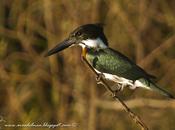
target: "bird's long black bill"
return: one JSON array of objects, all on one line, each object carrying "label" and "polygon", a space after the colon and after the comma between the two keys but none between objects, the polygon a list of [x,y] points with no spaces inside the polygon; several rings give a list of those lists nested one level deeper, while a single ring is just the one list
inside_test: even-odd
[{"label": "bird's long black bill", "polygon": [[67,39],[65,40],[59,44],[57,45],[52,49],[48,51],[45,55],[45,57],[52,55],[67,48],[73,44],[74,43],[76,43],[72,40]]}]

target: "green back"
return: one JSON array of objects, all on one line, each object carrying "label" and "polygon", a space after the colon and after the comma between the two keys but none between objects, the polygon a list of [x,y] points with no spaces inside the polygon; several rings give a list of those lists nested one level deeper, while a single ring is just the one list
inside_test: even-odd
[{"label": "green back", "polygon": [[92,49],[88,49],[86,57],[89,62],[94,68],[103,73],[107,73],[115,75],[126,78],[126,79],[135,80],[139,79],[140,78],[144,78],[148,79],[153,77],[153,76],[148,74],[142,69],[126,57],[120,53],[110,48],[105,48],[107,49],[101,49],[97,51],[97,50]]}]

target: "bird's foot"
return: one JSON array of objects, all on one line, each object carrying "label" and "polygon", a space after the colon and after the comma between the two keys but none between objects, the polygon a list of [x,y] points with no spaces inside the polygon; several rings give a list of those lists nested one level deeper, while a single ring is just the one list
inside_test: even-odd
[{"label": "bird's foot", "polygon": [[[113,89],[114,87],[116,92],[122,91],[125,86],[125,84],[117,83],[118,84],[114,84],[112,87]],[[116,90],[116,88],[117,88],[117,89]]]},{"label": "bird's foot", "polygon": [[123,90],[122,84],[118,83],[114,84],[112,87],[113,91],[111,95],[113,97],[115,97],[119,92]]},{"label": "bird's foot", "polygon": [[119,91],[115,90],[117,91],[113,91],[112,96],[112,97],[116,97]]},{"label": "bird's foot", "polygon": [[119,92],[123,91],[123,90],[126,85],[127,84],[119,84],[121,83],[117,84],[117,90],[114,91],[112,95],[112,97],[116,97]]},{"label": "bird's foot", "polygon": [[97,75],[96,78],[97,84],[102,84],[101,79],[103,75],[102,73],[101,73]]},{"label": "bird's foot", "polygon": [[123,85],[119,85],[117,90],[116,91],[118,92],[123,90]]}]

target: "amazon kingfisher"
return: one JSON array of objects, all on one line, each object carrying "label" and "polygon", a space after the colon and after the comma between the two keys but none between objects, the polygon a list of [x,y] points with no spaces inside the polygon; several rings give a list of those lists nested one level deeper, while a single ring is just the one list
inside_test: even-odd
[{"label": "amazon kingfisher", "polygon": [[173,95],[172,95],[154,83],[152,79],[155,77],[149,74],[140,67],[133,62],[127,57],[121,53],[113,49],[108,46],[108,41],[104,33],[102,24],[86,24],[77,28],[69,34],[69,37],[49,51],[48,52],[45,56],[49,56],[53,54],[63,50],[69,47],[71,47],[77,45],[82,47],[82,54],[98,74],[102,74],[106,80],[109,80],[120,85],[121,89],[121,90],[125,87],[127,86],[132,89],[139,88],[139,87],[144,88],[150,90],[154,90],[170,98],[174,98]]}]

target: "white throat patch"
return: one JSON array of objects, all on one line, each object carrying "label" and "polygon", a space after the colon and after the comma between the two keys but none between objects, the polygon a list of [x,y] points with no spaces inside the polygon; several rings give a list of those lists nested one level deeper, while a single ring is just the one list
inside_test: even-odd
[{"label": "white throat patch", "polygon": [[[107,48],[107,47],[103,41],[99,38],[95,39],[89,39],[83,40],[81,41],[83,42],[78,44],[84,48],[86,46],[92,48],[104,48],[102,49],[106,48]],[[83,43],[83,44],[82,45],[82,43]]]}]

